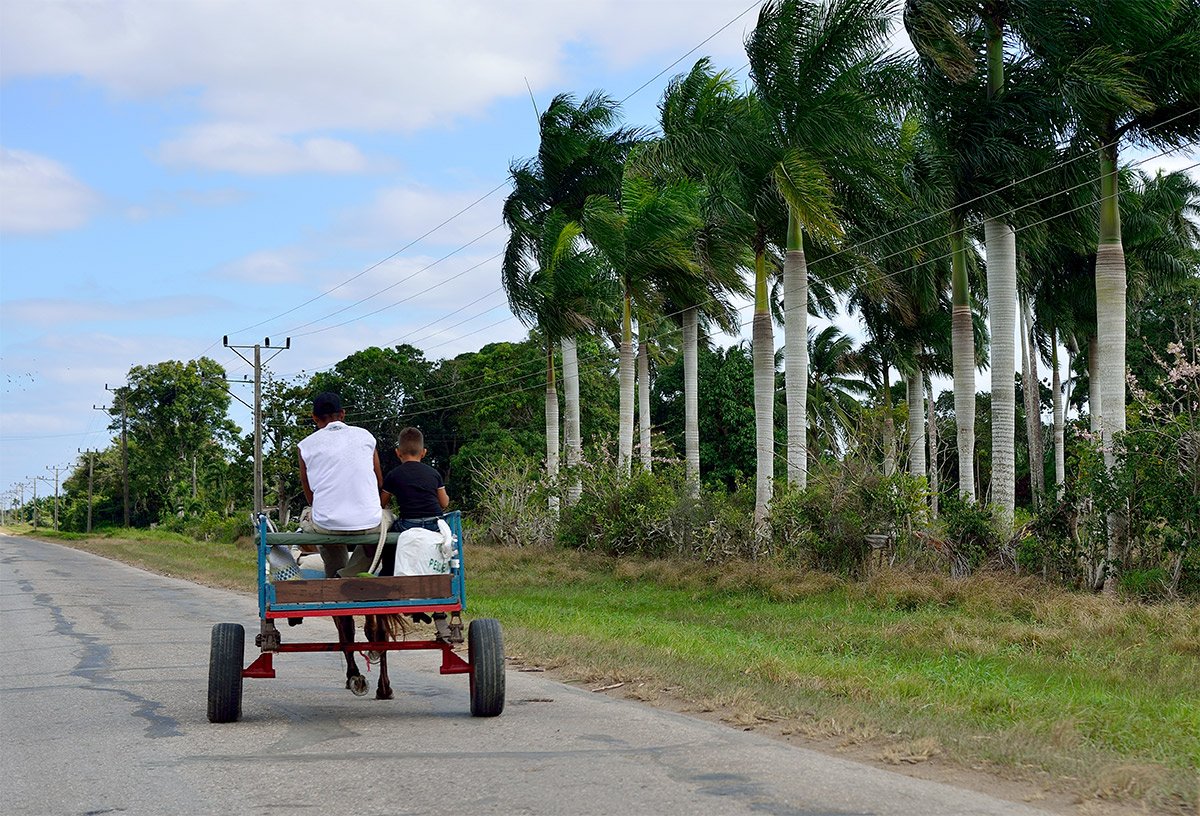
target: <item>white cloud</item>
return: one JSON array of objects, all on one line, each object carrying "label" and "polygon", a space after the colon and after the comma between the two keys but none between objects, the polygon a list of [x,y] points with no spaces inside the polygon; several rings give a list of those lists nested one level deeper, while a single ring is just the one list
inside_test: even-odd
[{"label": "white cloud", "polygon": [[101,199],[95,192],[75,178],[65,166],[47,157],[21,150],[14,150],[0,147],[0,232],[25,234],[53,232],[74,229],[86,223],[96,210]]},{"label": "white cloud", "polygon": [[258,251],[216,269],[212,274],[219,278],[258,284],[288,284],[300,281],[304,277],[300,265],[305,259],[305,253],[294,249]]},{"label": "white cloud", "polygon": [[[77,75],[117,95],[141,99],[179,93],[191,94],[215,121],[253,126],[271,134],[308,133],[337,127],[405,132],[476,113],[498,97],[524,95],[526,77],[535,90],[545,90],[562,81],[568,45],[586,41],[601,60],[623,68],[645,57],[678,57],[741,11],[724,0],[661,0],[651,3],[614,0],[568,3],[546,0],[470,1],[421,4],[377,0],[331,3],[320,0],[258,0],[252,3],[217,0],[166,3],[159,0],[116,0],[104,3],[8,3],[0,43],[0,76]],[[714,53],[723,61],[740,60],[741,38],[755,18],[751,11],[675,68],[684,71],[697,56]]]},{"label": "white cloud", "polygon": [[168,165],[188,165],[252,175],[276,175],[308,172],[315,173],[356,173],[366,171],[368,164],[366,158],[354,145],[343,140],[320,138],[295,139],[271,134],[257,126],[232,123],[213,123],[191,128],[183,137],[164,143],[159,150],[159,158]]}]

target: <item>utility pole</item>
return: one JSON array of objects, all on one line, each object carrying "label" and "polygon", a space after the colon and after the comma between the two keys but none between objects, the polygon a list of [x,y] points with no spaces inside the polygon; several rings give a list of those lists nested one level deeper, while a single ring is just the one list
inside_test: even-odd
[{"label": "utility pole", "polygon": [[[272,347],[269,338],[265,338],[263,344],[245,345],[230,345],[227,335],[222,338],[223,346],[232,350],[244,361],[254,367],[254,404],[251,408],[254,416],[254,512],[256,517],[263,512],[263,487],[261,397],[261,375],[264,362],[268,362],[284,350],[290,349],[290,337],[285,339],[285,345]],[[262,348],[272,349],[275,353],[263,361],[261,355]],[[253,350],[253,360],[248,359],[240,350]],[[238,399],[245,405],[245,400]]]},{"label": "utility pole", "polygon": [[64,469],[62,466],[57,465],[53,466],[46,466],[46,470],[54,472],[54,487],[55,489],[53,511],[53,522],[55,531],[59,530],[59,477],[60,471]]},{"label": "utility pole", "polygon": [[78,449],[78,452],[86,454],[88,463],[88,507],[86,532],[91,535],[93,527],[93,489],[94,451]]},{"label": "utility pole", "polygon": [[123,486],[123,524],[127,529],[130,525],[129,478],[128,471],[127,422],[127,406],[128,384],[112,388],[105,384],[105,389],[119,396],[121,404],[121,439]]},{"label": "utility pole", "polygon": [[34,497],[34,518],[33,525],[36,530],[39,522],[39,509],[37,501],[37,483],[39,480],[43,481],[50,482],[50,477],[36,476],[31,479],[34,483],[34,489],[33,493]]}]

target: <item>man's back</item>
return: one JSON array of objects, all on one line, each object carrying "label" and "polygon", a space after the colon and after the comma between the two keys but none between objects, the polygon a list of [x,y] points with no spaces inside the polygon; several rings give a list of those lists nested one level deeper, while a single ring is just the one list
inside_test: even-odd
[{"label": "man's back", "polygon": [[325,529],[337,531],[362,530],[378,526],[381,518],[378,484],[374,468],[375,454],[375,440],[372,434],[364,429],[347,425],[340,421],[332,421],[300,442],[299,448],[312,492],[312,517],[314,522]]}]

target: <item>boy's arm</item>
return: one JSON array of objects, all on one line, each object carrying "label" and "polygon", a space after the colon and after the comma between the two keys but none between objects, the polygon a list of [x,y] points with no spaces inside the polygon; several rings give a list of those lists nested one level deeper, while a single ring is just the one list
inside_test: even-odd
[{"label": "boy's arm", "polygon": [[444,486],[437,489],[437,497],[442,510],[446,510],[451,502],[445,487]]},{"label": "boy's arm", "polygon": [[380,494],[381,507],[384,509],[388,509],[392,499],[392,494],[385,489],[381,489]]}]

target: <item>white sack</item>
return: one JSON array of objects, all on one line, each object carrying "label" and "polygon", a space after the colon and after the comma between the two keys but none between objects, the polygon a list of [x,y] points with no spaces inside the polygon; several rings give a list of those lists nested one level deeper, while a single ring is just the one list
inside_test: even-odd
[{"label": "white sack", "polygon": [[439,532],[435,532],[422,528],[413,528],[398,534],[393,571],[393,575],[413,575],[444,574],[450,572],[450,561],[455,555],[455,537],[446,522],[438,519]]}]

